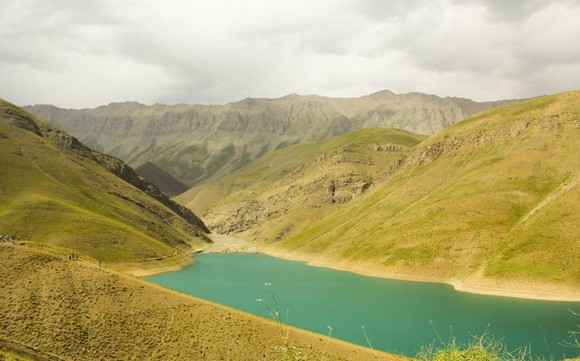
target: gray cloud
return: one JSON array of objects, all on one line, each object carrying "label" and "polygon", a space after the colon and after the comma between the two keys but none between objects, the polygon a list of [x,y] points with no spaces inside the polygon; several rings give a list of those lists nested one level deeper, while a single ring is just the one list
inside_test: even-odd
[{"label": "gray cloud", "polygon": [[530,96],[579,87],[580,48],[574,45],[580,37],[580,6],[576,1],[422,0],[325,0],[316,2],[271,0],[215,0],[211,2],[179,0],[137,2],[132,0],[70,2],[63,0],[6,0],[0,18],[0,96],[20,104],[49,103],[69,107],[93,106],[114,101],[224,103],[248,97],[276,97],[292,92],[340,96],[358,96],[383,89],[399,92],[416,91],[468,97],[481,100]]},{"label": "gray cloud", "polygon": [[418,9],[429,5],[431,2],[427,0],[389,0],[391,1],[376,0],[358,1],[354,0],[350,5],[354,11],[358,12],[364,16],[376,21],[391,21],[395,19],[405,18]]},{"label": "gray cloud", "polygon": [[489,20],[496,21],[505,21],[509,22],[526,20],[534,14],[541,12],[546,8],[555,4],[574,4],[574,0],[552,0],[548,1],[544,0],[512,0],[508,1],[502,0],[452,0],[452,3],[459,6],[476,6],[484,9]]}]

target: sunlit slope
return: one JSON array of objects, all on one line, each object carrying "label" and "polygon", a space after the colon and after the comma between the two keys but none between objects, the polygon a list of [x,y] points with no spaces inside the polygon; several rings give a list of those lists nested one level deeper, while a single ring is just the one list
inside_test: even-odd
[{"label": "sunlit slope", "polygon": [[332,361],[364,360],[405,361],[404,357],[369,349],[305,331],[287,327],[266,319],[192,297],[101,267],[95,262],[82,261],[70,262],[65,252],[57,252],[30,245],[8,245],[4,242],[0,247],[0,277],[2,288],[0,295],[0,358],[4,361],[13,360],[10,356],[3,358],[2,347],[9,346],[28,351],[31,360],[199,360],[208,361],[231,360],[290,360],[292,355],[299,355],[301,360],[321,360]]},{"label": "sunlit slope", "polygon": [[[107,166],[121,175],[131,175],[135,173],[116,159],[90,150],[68,135],[49,126],[42,121],[9,103],[0,100],[0,234],[16,234],[22,240],[40,241],[74,250],[104,261],[124,261],[163,257],[173,255],[176,249],[185,251],[196,245],[206,243],[204,230],[188,221],[157,200],[107,170]],[[147,192],[159,192],[153,188]]]},{"label": "sunlit slope", "polygon": [[531,279],[580,285],[580,223],[578,219],[580,208],[578,183],[580,166],[580,92],[569,92],[540,98],[482,113],[438,133],[417,146],[398,171],[383,183],[299,234],[277,245],[291,251],[319,254],[334,262],[361,264],[395,274],[438,278],[479,276],[518,279]]},{"label": "sunlit slope", "polygon": [[[385,177],[394,172],[411,148],[426,137],[399,130],[373,128],[360,130],[320,141],[300,144],[276,151],[263,157],[222,179],[196,187],[177,198],[182,202],[189,200],[191,207],[197,212],[206,211],[203,218],[211,229],[220,233],[237,233],[250,240],[267,242],[286,238],[310,226],[315,221],[341,207],[347,206],[352,200],[371,189]],[[207,209],[194,208],[203,204]]]}]

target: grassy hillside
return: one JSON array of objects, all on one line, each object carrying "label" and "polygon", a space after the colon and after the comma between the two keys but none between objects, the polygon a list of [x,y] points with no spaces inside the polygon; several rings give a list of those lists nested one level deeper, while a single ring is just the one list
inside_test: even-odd
[{"label": "grassy hillside", "polygon": [[176,199],[199,212],[205,211],[204,220],[217,230],[274,247],[276,252],[303,258],[317,259],[321,263],[397,276],[443,280],[457,279],[475,284],[487,280],[533,281],[550,285],[569,285],[573,293],[580,293],[580,266],[576,259],[580,251],[579,205],[580,137],[580,92],[570,92],[535,99],[478,114],[426,139],[408,133],[389,130],[367,129],[317,142],[298,145],[272,153],[219,181],[194,188]]},{"label": "grassy hillside", "polygon": [[[290,329],[271,321],[191,297],[100,267],[94,262],[70,261],[64,252],[56,252],[27,245],[0,244],[0,286],[0,358],[19,360],[261,360],[404,360],[405,358],[368,349],[296,329]],[[2,352],[3,345],[9,345],[8,350],[21,350],[26,352]]]},{"label": "grassy hillside", "polygon": [[317,220],[344,206],[373,187],[397,168],[409,149],[425,137],[403,131],[383,129],[364,129],[320,141],[301,144],[282,149],[261,158],[244,168],[216,182],[194,188],[177,199],[182,201],[190,196],[192,205],[212,206],[203,216],[209,226],[217,233],[239,233],[243,238],[265,242],[284,239],[309,227]]},{"label": "grassy hillside", "polygon": [[[177,257],[187,259],[186,252],[207,242],[203,223],[195,224],[196,216],[184,212],[178,215],[179,207],[164,199],[161,193],[136,175],[133,171],[118,160],[90,150],[71,137],[53,128],[10,103],[0,100],[0,230],[0,234],[15,234],[19,240],[33,240],[72,250],[106,262],[122,262],[165,258],[181,251]],[[125,175],[127,180],[144,187],[148,194],[118,177]]]},{"label": "grassy hillside", "polygon": [[[233,203],[254,198],[253,195],[263,193],[278,181],[288,181],[289,176],[297,172],[308,173],[304,169],[306,164],[319,168],[329,158],[338,156],[348,153],[360,153],[361,148],[367,148],[369,152],[364,151],[357,159],[359,165],[352,168],[354,163],[346,164],[346,172],[351,173],[355,168],[360,169],[360,173],[369,172],[368,163],[372,163],[376,157],[387,153],[374,148],[383,147],[390,144],[406,148],[412,147],[427,137],[403,131],[388,129],[371,128],[354,131],[343,135],[332,137],[319,141],[303,143],[281,149],[264,156],[235,172],[216,181],[195,187],[175,198],[175,200],[200,214],[220,203]],[[337,170],[333,173],[341,174],[341,170]]]},{"label": "grassy hillside", "polygon": [[526,280],[569,285],[580,293],[580,265],[577,261],[580,250],[580,201],[579,175],[580,169],[580,92],[569,92],[540,98],[482,113],[434,135],[416,147],[394,175],[344,208],[338,210],[306,230],[278,244],[281,248],[297,252],[321,254],[334,262],[363,265],[389,273],[403,275],[426,275],[439,279],[479,277],[516,280]]}]

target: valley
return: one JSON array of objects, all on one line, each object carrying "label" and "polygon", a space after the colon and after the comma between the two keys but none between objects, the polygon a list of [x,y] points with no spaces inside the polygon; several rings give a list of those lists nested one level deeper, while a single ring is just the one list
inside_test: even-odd
[{"label": "valley", "polygon": [[[301,356],[331,360],[400,359],[396,355],[378,352],[285,326],[291,337],[277,337],[281,324],[151,285],[134,277],[180,270],[196,262],[195,252],[220,253],[256,252],[375,277],[451,284],[459,291],[522,298],[576,302],[580,300],[579,229],[575,220],[578,206],[580,92],[567,92],[510,104],[468,117],[430,135],[379,126],[302,138],[272,149],[208,177],[190,189],[178,177],[148,158],[136,171],[119,159],[90,149],[75,138],[8,102],[0,103],[0,159],[9,176],[0,177],[0,230],[17,234],[11,242],[1,243],[3,280],[2,317],[0,340],[14,349],[27,349],[41,359],[68,359],[80,353],[84,359],[157,357],[164,358],[238,359],[251,355],[277,359]],[[46,330],[54,326],[62,331],[57,338]],[[180,145],[172,145],[168,153],[179,154]],[[158,338],[160,328],[173,337]],[[162,184],[162,190],[145,177]],[[133,340],[144,347],[131,347]],[[164,192],[178,195],[171,199]]]},{"label": "valley", "polygon": [[0,159],[3,169],[0,185],[0,303],[0,356],[25,360],[180,359],[214,360],[233,359],[282,359],[295,356],[339,360],[371,359],[396,360],[401,356],[373,351],[294,328],[156,286],[129,275],[174,270],[191,263],[191,253],[212,245],[207,227],[194,213],[172,201],[155,186],[118,159],[92,150],[74,138],[10,103],[0,100]]},{"label": "valley", "polygon": [[199,361],[580,361],[580,46],[580,0],[523,1],[448,0],[240,1],[100,1],[2,0],[0,18],[0,361]]}]

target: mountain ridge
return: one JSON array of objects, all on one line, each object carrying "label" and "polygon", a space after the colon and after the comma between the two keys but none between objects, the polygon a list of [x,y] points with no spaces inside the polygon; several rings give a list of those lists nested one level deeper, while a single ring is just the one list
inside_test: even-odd
[{"label": "mountain ridge", "polygon": [[59,130],[8,102],[0,100],[0,160],[6,173],[0,180],[0,226],[4,231],[29,239],[71,249],[108,262],[131,261],[147,258],[163,259],[180,253],[178,257],[185,261],[191,249],[210,242],[206,235],[209,231],[203,222],[188,209],[172,201],[153,184],[137,174],[134,170],[116,158],[90,149],[73,137]]},{"label": "mountain ridge", "polygon": [[40,105],[25,107],[31,112],[75,136],[92,147],[122,159],[130,165],[137,167],[147,162],[151,162],[181,181],[193,185],[201,184],[209,180],[221,177],[263,155],[289,145],[328,137],[367,127],[398,128],[417,133],[430,134],[453,124],[469,115],[515,101],[511,100],[478,103],[464,98],[441,97],[416,93],[397,95],[388,90],[357,98],[334,98],[311,95],[289,95],[275,99],[249,98],[236,102],[220,105],[145,105],[134,102],[115,103],[91,109],[70,110]]}]

